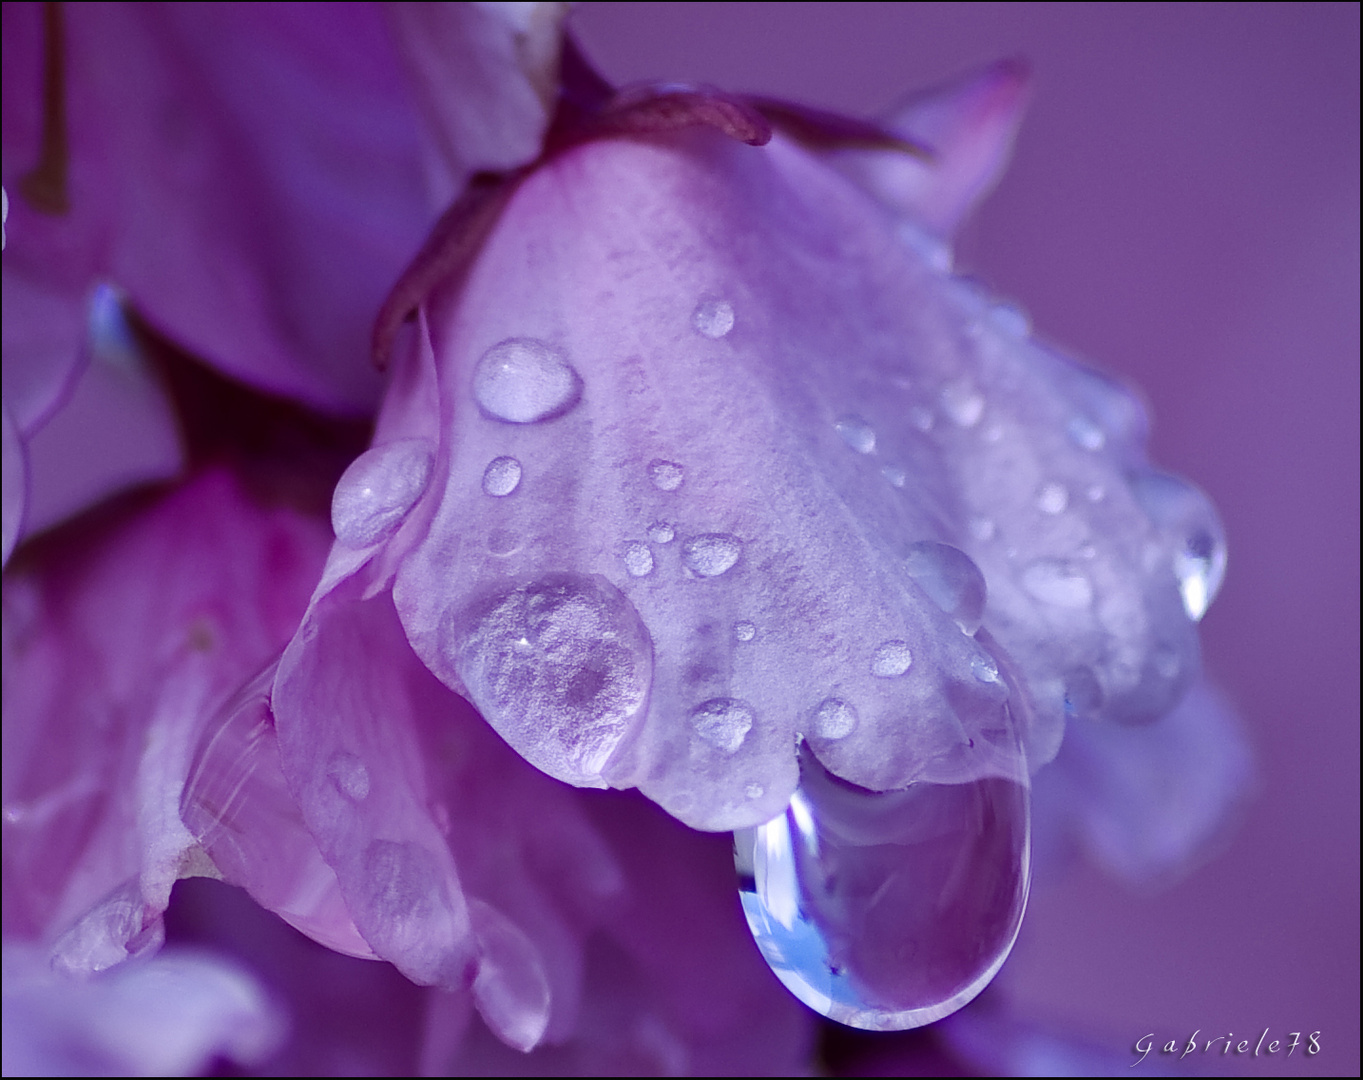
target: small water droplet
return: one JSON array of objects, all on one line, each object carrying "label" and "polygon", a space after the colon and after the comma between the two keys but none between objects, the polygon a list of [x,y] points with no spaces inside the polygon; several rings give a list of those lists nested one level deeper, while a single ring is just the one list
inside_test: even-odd
[{"label": "small water droplet", "polygon": [[1069,422],[1067,429],[1068,436],[1074,444],[1084,449],[1095,452],[1100,450],[1105,446],[1106,436],[1102,428],[1086,416],[1076,415]]},{"label": "small water droplet", "polygon": [[672,542],[675,536],[674,526],[668,522],[658,521],[649,525],[647,530],[649,538],[652,542],[659,544],[667,544]]},{"label": "small water droplet", "polygon": [[882,467],[881,472],[882,475],[893,487],[901,489],[905,486],[907,479],[907,472],[902,468],[897,466],[887,465]]},{"label": "small water droplet", "polygon": [[650,549],[647,544],[639,541],[632,541],[625,544],[623,558],[627,572],[633,577],[643,577],[651,573],[654,567],[654,558]]},{"label": "small water droplet", "polygon": [[968,526],[971,535],[976,539],[983,542],[992,539],[996,533],[996,525],[990,518],[972,518]]},{"label": "small water droplet", "polygon": [[333,529],[339,542],[350,548],[363,548],[387,538],[394,532],[427,487],[433,466],[433,445],[426,439],[402,439],[372,448],[355,460],[344,472],[334,491],[331,509]]},{"label": "small water droplet", "polygon": [[982,655],[972,659],[971,664],[972,675],[981,683],[991,683],[999,681],[999,671],[996,663],[990,656]]},{"label": "small water droplet", "polygon": [[943,611],[954,619],[966,633],[972,634],[980,628],[987,599],[986,581],[981,570],[967,554],[953,546],[932,541],[912,544],[905,553],[905,568],[924,593]]},{"label": "small water droplet", "polygon": [[1091,502],[1096,503],[1103,501],[1106,496],[1106,491],[1105,486],[1099,483],[1091,484],[1085,491],[1086,498]]},{"label": "small water droplet", "polygon": [[920,405],[915,405],[908,410],[911,423],[920,431],[925,433],[933,429],[935,419],[930,409]]},{"label": "small water droplet", "polygon": [[512,554],[518,550],[521,542],[519,536],[510,530],[502,529],[494,529],[488,534],[487,547],[491,554],[499,556],[506,556]]},{"label": "small water droplet", "polygon": [[993,304],[989,312],[989,320],[997,329],[1010,337],[1025,338],[1030,332],[1030,319],[1026,312],[1016,305],[1008,302]]},{"label": "small water droplet", "polygon": [[473,377],[473,394],[481,409],[491,418],[511,423],[526,424],[552,419],[571,411],[579,402],[582,391],[582,378],[558,349],[536,339],[518,338],[504,341],[487,350],[477,363]]},{"label": "small water droplet", "polygon": [[834,427],[847,446],[860,454],[870,454],[875,450],[876,438],[874,431],[864,420],[854,416],[847,416],[836,421]]},{"label": "small water droplet", "polygon": [[341,750],[332,754],[327,764],[327,774],[336,790],[350,802],[360,802],[366,799],[370,791],[370,779],[367,769],[359,757],[352,753]]},{"label": "small water droplet", "polygon": [[756,635],[756,627],[751,621],[738,621],[733,626],[733,631],[735,639],[741,642],[747,642],[753,640]]},{"label": "small water droplet", "polygon": [[1056,482],[1048,482],[1042,486],[1037,496],[1036,503],[1038,509],[1047,514],[1056,515],[1063,513],[1068,506],[1069,494],[1065,486]]},{"label": "small water droplet", "polygon": [[685,541],[682,548],[682,562],[696,576],[710,578],[724,574],[737,563],[742,552],[742,542],[732,535],[723,533],[702,534]]},{"label": "small water droplet", "polygon": [[745,790],[746,796],[750,799],[757,799],[762,797],[765,793],[765,788],[761,784],[753,782],[746,785]]},{"label": "small water droplet", "polygon": [[1093,588],[1088,578],[1065,562],[1058,560],[1043,559],[1032,563],[1024,569],[1021,578],[1024,589],[1035,599],[1058,607],[1077,610],[1088,607],[1093,601]]},{"label": "small water droplet", "polygon": [[756,717],[750,706],[744,702],[733,698],[713,698],[693,709],[690,720],[699,737],[713,747],[727,754],[734,753],[740,748]]},{"label": "small water droplet", "polygon": [[489,496],[504,497],[514,492],[519,485],[522,475],[522,467],[518,460],[509,456],[501,456],[492,460],[486,468],[482,480],[482,489]]},{"label": "small water droplet", "polygon": [[963,428],[970,428],[977,424],[983,414],[985,403],[984,398],[976,392],[968,381],[963,380],[944,386],[940,396],[943,411],[954,423]]},{"label": "small water droplet", "polygon": [[578,786],[605,786],[599,775],[616,748],[638,722],[651,685],[653,645],[636,610],[619,590],[601,576],[554,573],[481,602],[469,610],[451,611],[442,625],[442,650],[483,718],[525,759],[548,775]]},{"label": "small water droplet", "polygon": [[648,465],[647,470],[650,480],[657,489],[664,491],[674,491],[682,484],[684,476],[683,466],[675,462],[659,459],[653,459]]},{"label": "small water droplet", "polygon": [[873,658],[871,668],[873,675],[880,677],[897,677],[907,672],[912,662],[912,653],[906,642],[899,640],[888,640],[878,645]]},{"label": "small water droplet", "polygon": [[[1012,949],[1025,909],[1030,873],[1030,805],[1026,785],[992,776],[959,785],[914,784],[904,791],[872,793],[837,780],[803,747],[800,756],[800,783],[785,812],[759,828],[735,832],[735,862],[744,912],[755,941],[774,973],[807,1006],[837,1022],[869,1030],[902,1030],[929,1024],[964,1006],[990,982]],[[1010,744],[996,750],[1017,760],[1014,772],[1026,773],[1014,732]]]},{"label": "small water droplet", "polygon": [[734,309],[728,301],[719,299],[707,299],[700,302],[694,310],[692,316],[692,324],[697,331],[707,338],[718,339],[727,335],[734,325],[735,320]]},{"label": "small water droplet", "polygon": [[859,719],[856,710],[851,705],[840,699],[830,697],[821,702],[815,713],[813,721],[814,734],[822,739],[835,740],[844,738],[856,728]]}]

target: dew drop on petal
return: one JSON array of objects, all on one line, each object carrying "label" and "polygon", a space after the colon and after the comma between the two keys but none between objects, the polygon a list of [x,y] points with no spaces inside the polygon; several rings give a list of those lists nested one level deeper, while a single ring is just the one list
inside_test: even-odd
[{"label": "dew drop on petal", "polygon": [[1069,437],[1074,444],[1084,449],[1095,452],[1101,450],[1106,442],[1106,436],[1102,428],[1087,417],[1080,415],[1076,415],[1069,422],[1066,429]]},{"label": "dew drop on petal", "polygon": [[1096,483],[1091,485],[1086,489],[1085,494],[1086,498],[1091,502],[1096,503],[1103,501],[1106,496],[1106,489],[1102,484]]},{"label": "dew drop on petal", "polygon": [[653,485],[661,491],[673,491],[680,487],[684,477],[683,467],[678,463],[661,459],[652,459],[647,468],[648,476]]},{"label": "dew drop on petal", "polygon": [[673,525],[667,522],[657,521],[648,526],[647,532],[650,540],[658,544],[668,544],[675,538],[675,530]]},{"label": "dew drop on petal", "polygon": [[492,418],[510,423],[527,424],[552,419],[571,411],[581,399],[582,379],[560,351],[544,342],[526,338],[517,338],[501,342],[485,352],[476,365],[473,378],[473,395],[485,414]]},{"label": "dew drop on petal", "polygon": [[423,439],[402,439],[372,448],[355,460],[344,472],[334,491],[331,510],[333,529],[338,540],[348,547],[363,548],[387,538],[393,533],[425,490],[432,472],[434,449],[430,441]]},{"label": "dew drop on petal", "polygon": [[700,302],[694,310],[692,316],[692,325],[702,335],[711,339],[718,339],[727,335],[734,326],[735,318],[733,307],[728,301],[717,299],[707,299]]},{"label": "dew drop on petal", "polygon": [[367,798],[370,790],[370,779],[367,769],[358,756],[347,751],[338,751],[329,758],[327,765],[327,775],[338,792],[348,800],[354,802],[360,802]]},{"label": "dew drop on petal", "polygon": [[954,619],[966,633],[972,634],[979,629],[983,616],[987,598],[986,582],[982,571],[966,553],[953,546],[932,541],[923,541],[910,546],[905,555],[905,568],[924,593],[943,611]]},{"label": "dew drop on petal", "polygon": [[881,474],[893,487],[901,489],[904,487],[907,481],[907,472],[902,468],[897,466],[887,465],[882,467]]},{"label": "dew drop on petal", "polygon": [[997,663],[991,658],[987,656],[977,656],[971,660],[971,672],[980,683],[991,683],[999,681],[999,674]]},{"label": "dew drop on petal", "polygon": [[872,674],[879,677],[897,677],[907,672],[912,662],[912,653],[906,642],[899,640],[890,640],[882,643],[876,649],[871,666]]},{"label": "dew drop on petal", "polygon": [[1064,485],[1056,482],[1048,482],[1042,486],[1038,493],[1036,501],[1037,508],[1043,512],[1052,515],[1058,515],[1064,512],[1069,502],[1069,494]]},{"label": "dew drop on petal", "polygon": [[876,448],[876,437],[874,431],[865,421],[858,417],[848,416],[835,421],[834,427],[846,445],[858,453],[870,455]]},{"label": "dew drop on petal", "polygon": [[813,733],[818,737],[829,740],[836,740],[844,738],[856,728],[859,719],[856,710],[849,704],[841,699],[830,697],[821,702],[815,713],[813,721]]},{"label": "dew drop on petal", "polygon": [[1093,601],[1093,589],[1088,577],[1061,560],[1043,559],[1029,564],[1022,572],[1021,579],[1023,587],[1034,599],[1057,607],[1076,610],[1088,607]]},{"label": "dew drop on petal", "polygon": [[736,640],[742,642],[747,642],[753,640],[756,635],[756,627],[752,622],[744,620],[736,622],[733,626],[733,632]]},{"label": "dew drop on petal", "polygon": [[651,551],[647,544],[639,541],[631,541],[624,546],[623,559],[627,572],[633,577],[643,577],[651,573],[654,567],[654,559]]},{"label": "dew drop on petal", "polygon": [[690,717],[691,723],[698,736],[712,747],[728,754],[735,753],[741,746],[752,727],[755,717],[753,710],[748,704],[737,699],[720,697],[708,700],[694,709]]},{"label": "dew drop on petal", "polygon": [[1190,620],[1197,621],[1202,618],[1219,590],[1225,575],[1226,549],[1223,527],[1209,500],[1198,489],[1175,477],[1157,472],[1135,476],[1131,481],[1132,491],[1152,521],[1162,532],[1172,547],[1171,564],[1185,610]]},{"label": "dew drop on petal", "polygon": [[982,396],[976,392],[969,382],[963,380],[947,385],[941,392],[940,398],[943,411],[958,427],[969,428],[977,424],[983,414],[985,402]]},{"label": "dew drop on petal", "polygon": [[637,723],[652,682],[653,644],[631,602],[603,577],[556,572],[479,603],[471,610],[450,612],[442,628],[443,648],[478,711],[525,759],[549,775],[572,784],[605,786],[599,775],[615,749]]},{"label": "dew drop on petal", "polygon": [[[902,791],[875,793],[838,781],[803,747],[800,756],[800,783],[784,814],[757,828],[735,832],[735,862],[743,911],[758,947],[780,981],[809,1007],[839,1023],[870,1030],[903,1030],[932,1023],[965,1005],[989,983],[1008,956],[1021,924],[1030,878],[1030,801],[1025,783],[992,775],[967,783],[947,785],[917,783]],[[998,751],[1017,760],[1011,775],[1026,775],[1015,733],[1009,731],[1009,745]]]},{"label": "dew drop on petal", "polygon": [[522,467],[518,460],[509,456],[501,456],[492,460],[485,469],[482,481],[482,489],[489,496],[504,497],[514,492],[519,485],[522,475]]},{"label": "dew drop on petal", "polygon": [[722,575],[732,568],[738,561],[742,552],[742,542],[732,535],[723,533],[711,533],[694,537],[684,542],[682,549],[682,560],[687,569],[698,577],[709,578]]}]

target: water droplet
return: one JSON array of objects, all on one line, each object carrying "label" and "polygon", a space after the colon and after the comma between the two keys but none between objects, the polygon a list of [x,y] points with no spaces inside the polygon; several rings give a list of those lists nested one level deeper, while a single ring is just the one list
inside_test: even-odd
[{"label": "water droplet", "polygon": [[1068,506],[1069,498],[1068,490],[1061,483],[1049,482],[1042,486],[1037,496],[1036,503],[1038,509],[1047,514],[1056,515],[1063,513]]},{"label": "water droplet", "polygon": [[939,608],[954,619],[966,633],[972,634],[980,628],[987,599],[986,581],[981,570],[967,554],[953,546],[931,541],[912,544],[905,554],[905,568],[918,585]]},{"label": "water droplet", "polygon": [[674,491],[681,485],[684,475],[683,467],[677,463],[660,459],[655,459],[649,462],[647,469],[650,480],[657,489],[664,491]]},{"label": "water droplet", "polygon": [[871,667],[872,673],[879,677],[896,677],[904,674],[912,664],[912,653],[907,643],[899,640],[890,640],[882,643],[876,648]]},{"label": "water droplet", "polygon": [[983,413],[985,404],[983,397],[977,394],[969,382],[963,380],[947,385],[941,392],[940,398],[943,410],[954,423],[963,428],[969,428],[978,423]]},{"label": "water droplet", "polygon": [[1058,607],[1077,610],[1088,607],[1093,601],[1093,588],[1088,578],[1065,562],[1047,559],[1033,562],[1024,569],[1021,578],[1024,589],[1035,599]]},{"label": "water droplet", "polygon": [[351,548],[363,548],[387,538],[395,531],[411,508],[426,489],[433,466],[433,445],[426,439],[402,439],[372,448],[360,456],[345,470],[333,494],[331,510],[333,529],[339,542]]},{"label": "water droplet", "polygon": [[844,738],[856,728],[859,719],[856,711],[851,705],[840,699],[830,697],[821,702],[815,713],[813,722],[814,734],[822,739],[835,740]]},{"label": "water droplet", "polygon": [[651,685],[653,646],[637,612],[624,595],[603,577],[557,572],[480,603],[468,611],[451,613],[442,628],[442,647],[472,701],[494,729],[528,761],[552,777],[580,786],[604,786],[599,776],[614,750],[639,721]]},{"label": "water droplet", "polygon": [[733,631],[735,639],[741,642],[745,642],[753,640],[756,634],[756,627],[752,622],[746,621],[738,621],[733,626]]},{"label": "water droplet", "polygon": [[973,676],[981,683],[991,683],[999,681],[999,671],[996,662],[986,654],[972,659],[971,668]]},{"label": "water droplet", "polygon": [[875,450],[876,438],[874,431],[864,420],[854,416],[847,416],[835,421],[834,427],[847,446],[860,454],[870,454]]},{"label": "water droplet", "polygon": [[742,542],[728,533],[701,534],[684,542],[682,549],[682,559],[685,566],[697,576],[705,578],[715,577],[724,574],[738,562],[742,551]]},{"label": "water droplet", "polygon": [[1086,490],[1085,494],[1087,499],[1091,502],[1095,503],[1103,501],[1106,496],[1106,489],[1102,484],[1096,483],[1089,486]]},{"label": "water droplet", "polygon": [[658,544],[668,544],[675,538],[675,530],[673,525],[666,522],[658,521],[648,526],[647,532],[650,540]]},{"label": "water droplet", "polygon": [[969,523],[968,527],[972,536],[979,541],[988,541],[996,535],[996,524],[988,518],[972,518]]},{"label": "water droplet", "polygon": [[1195,622],[1202,618],[1221,587],[1226,568],[1226,548],[1223,529],[1215,510],[1204,494],[1182,480],[1166,474],[1148,473],[1131,478],[1132,492],[1173,549],[1171,563],[1186,613]]},{"label": "water droplet", "polygon": [[632,541],[625,544],[623,558],[627,572],[634,577],[643,577],[651,573],[654,567],[654,559],[651,551],[647,544],[639,541]]},{"label": "water droplet", "polygon": [[718,339],[727,335],[734,325],[735,319],[733,307],[728,301],[716,299],[708,299],[700,302],[694,310],[692,316],[692,324],[697,331],[707,338]]},{"label": "water droplet", "polygon": [[349,801],[360,802],[367,798],[370,790],[370,779],[367,769],[359,757],[347,751],[337,751],[329,759],[327,765],[327,775],[338,792]]},{"label": "water droplet", "polygon": [[504,497],[514,492],[519,485],[522,475],[522,466],[515,458],[508,456],[494,458],[486,467],[482,480],[482,490],[490,496]]},{"label": "water droplet", "polygon": [[690,720],[700,738],[713,747],[727,754],[735,753],[741,746],[755,719],[754,713],[750,706],[740,700],[729,698],[714,698],[703,703],[693,710]]},{"label": "water droplet", "polygon": [[1106,440],[1106,435],[1102,428],[1086,416],[1077,415],[1072,418],[1067,426],[1067,432],[1070,439],[1078,446],[1084,449],[1095,452],[1100,450],[1104,447]]},{"label": "water droplet", "polygon": [[511,423],[527,424],[552,419],[571,411],[579,402],[582,391],[582,379],[560,351],[542,341],[518,338],[501,342],[485,352],[476,365],[473,377],[474,398],[487,416]]},{"label": "water droplet", "polygon": [[1026,337],[1030,332],[1030,318],[1024,310],[1012,303],[1002,302],[993,305],[989,311],[989,320],[997,329],[1009,336],[1020,338]]},{"label": "water droplet", "polygon": [[746,785],[745,790],[746,796],[750,799],[759,799],[765,792],[765,788],[760,784],[754,782]]},{"label": "water droplet", "polygon": [[935,420],[931,411],[924,406],[916,405],[909,409],[910,422],[920,431],[926,433],[933,428]]},{"label": "water droplet", "polygon": [[893,487],[902,489],[905,485],[907,480],[907,473],[902,467],[887,465],[882,467],[881,472],[882,475]]},{"label": "water droplet", "polygon": [[[801,782],[785,813],[762,826],[735,833],[735,860],[742,904],[753,938],[778,979],[807,1006],[839,1023],[870,1030],[904,1030],[934,1022],[970,1002],[998,972],[1016,940],[1026,903],[1030,872],[1030,807],[1027,786],[993,776],[955,785],[915,784],[905,790],[875,794],[833,778],[805,747],[801,753]],[[1015,736],[1009,748],[998,750],[1021,760]]]}]

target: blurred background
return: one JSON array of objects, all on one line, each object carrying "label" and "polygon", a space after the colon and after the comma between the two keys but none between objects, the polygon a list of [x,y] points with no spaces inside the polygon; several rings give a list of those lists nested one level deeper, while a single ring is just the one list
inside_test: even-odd
[{"label": "blurred background", "polygon": [[1227,584],[1202,625],[1206,665],[1243,715],[1258,761],[1258,790],[1222,851],[1177,885],[1140,896],[1086,868],[1037,885],[1021,939],[1001,978],[1001,990],[1022,1017],[1124,1053],[1148,1031],[1161,1041],[1235,1033],[1236,1039],[1320,1031],[1318,1056],[1188,1057],[1198,1072],[1356,1075],[1359,1068],[1359,8],[1356,4],[1284,5],[583,3],[572,22],[587,55],[614,83],[661,78],[708,82],[860,115],[879,114],[912,93],[1006,56],[1024,56],[1033,67],[1033,96],[1009,172],[961,237],[958,263],[1028,309],[1039,336],[1140,386],[1152,410],[1152,458],[1208,490],[1223,515],[1231,548]]}]

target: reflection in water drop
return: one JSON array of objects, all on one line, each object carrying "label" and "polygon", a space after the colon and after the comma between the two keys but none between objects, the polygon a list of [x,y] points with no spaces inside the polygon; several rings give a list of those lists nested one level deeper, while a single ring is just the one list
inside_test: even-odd
[{"label": "reflection in water drop", "polygon": [[895,677],[904,674],[912,664],[912,655],[907,643],[899,640],[889,640],[878,646],[873,658],[871,668],[873,675],[880,677]]},{"label": "reflection in water drop", "polygon": [[649,463],[647,470],[650,480],[657,489],[664,491],[674,491],[681,485],[684,475],[683,467],[677,463],[660,459],[654,459]]},{"label": "reflection in water drop", "polygon": [[[801,750],[801,781],[785,813],[764,825],[735,833],[735,857],[742,905],[753,937],[774,973],[803,1003],[837,1022],[869,1030],[901,1030],[929,1024],[964,1006],[988,984],[1007,957],[1021,924],[1030,880],[1029,797],[1025,785],[993,776],[957,785],[914,784],[905,790],[874,794],[832,777],[805,747]],[[1015,735],[1010,731],[1016,775],[1025,775]]]},{"label": "reflection in water drop", "polygon": [[736,564],[742,552],[742,542],[730,534],[716,533],[697,536],[686,541],[682,548],[682,560],[688,570],[700,577],[709,578],[724,574]]},{"label": "reflection in water drop", "polygon": [[647,544],[639,541],[631,541],[624,546],[623,559],[627,572],[634,577],[643,577],[651,573],[654,567],[654,559],[651,551]]},{"label": "reflection in water drop", "polygon": [[861,454],[870,454],[875,450],[876,438],[874,431],[865,421],[858,417],[850,416],[838,419],[833,426],[848,447]]},{"label": "reflection in water drop", "polygon": [[714,698],[703,703],[691,713],[691,723],[699,737],[713,747],[727,754],[732,754],[740,748],[755,719],[753,711],[745,702],[730,698]]},{"label": "reflection in water drop", "polygon": [[727,335],[733,327],[735,320],[733,307],[727,300],[707,299],[698,304],[692,315],[692,324],[697,331],[706,337],[717,340]]},{"label": "reflection in water drop", "polygon": [[473,377],[474,398],[487,416],[498,420],[522,424],[539,422],[560,416],[572,410],[581,398],[582,378],[557,349],[543,342],[532,339],[510,339],[492,347],[478,360]]},{"label": "reflection in water drop", "polygon": [[486,494],[496,497],[504,497],[514,492],[520,483],[522,472],[521,464],[514,457],[502,456],[492,460],[485,469],[482,481],[482,489]]},{"label": "reflection in water drop", "polygon": [[369,449],[345,470],[334,491],[331,510],[333,529],[338,540],[350,548],[363,548],[386,538],[395,531],[427,486],[433,465],[433,445],[426,439],[402,439]]}]

